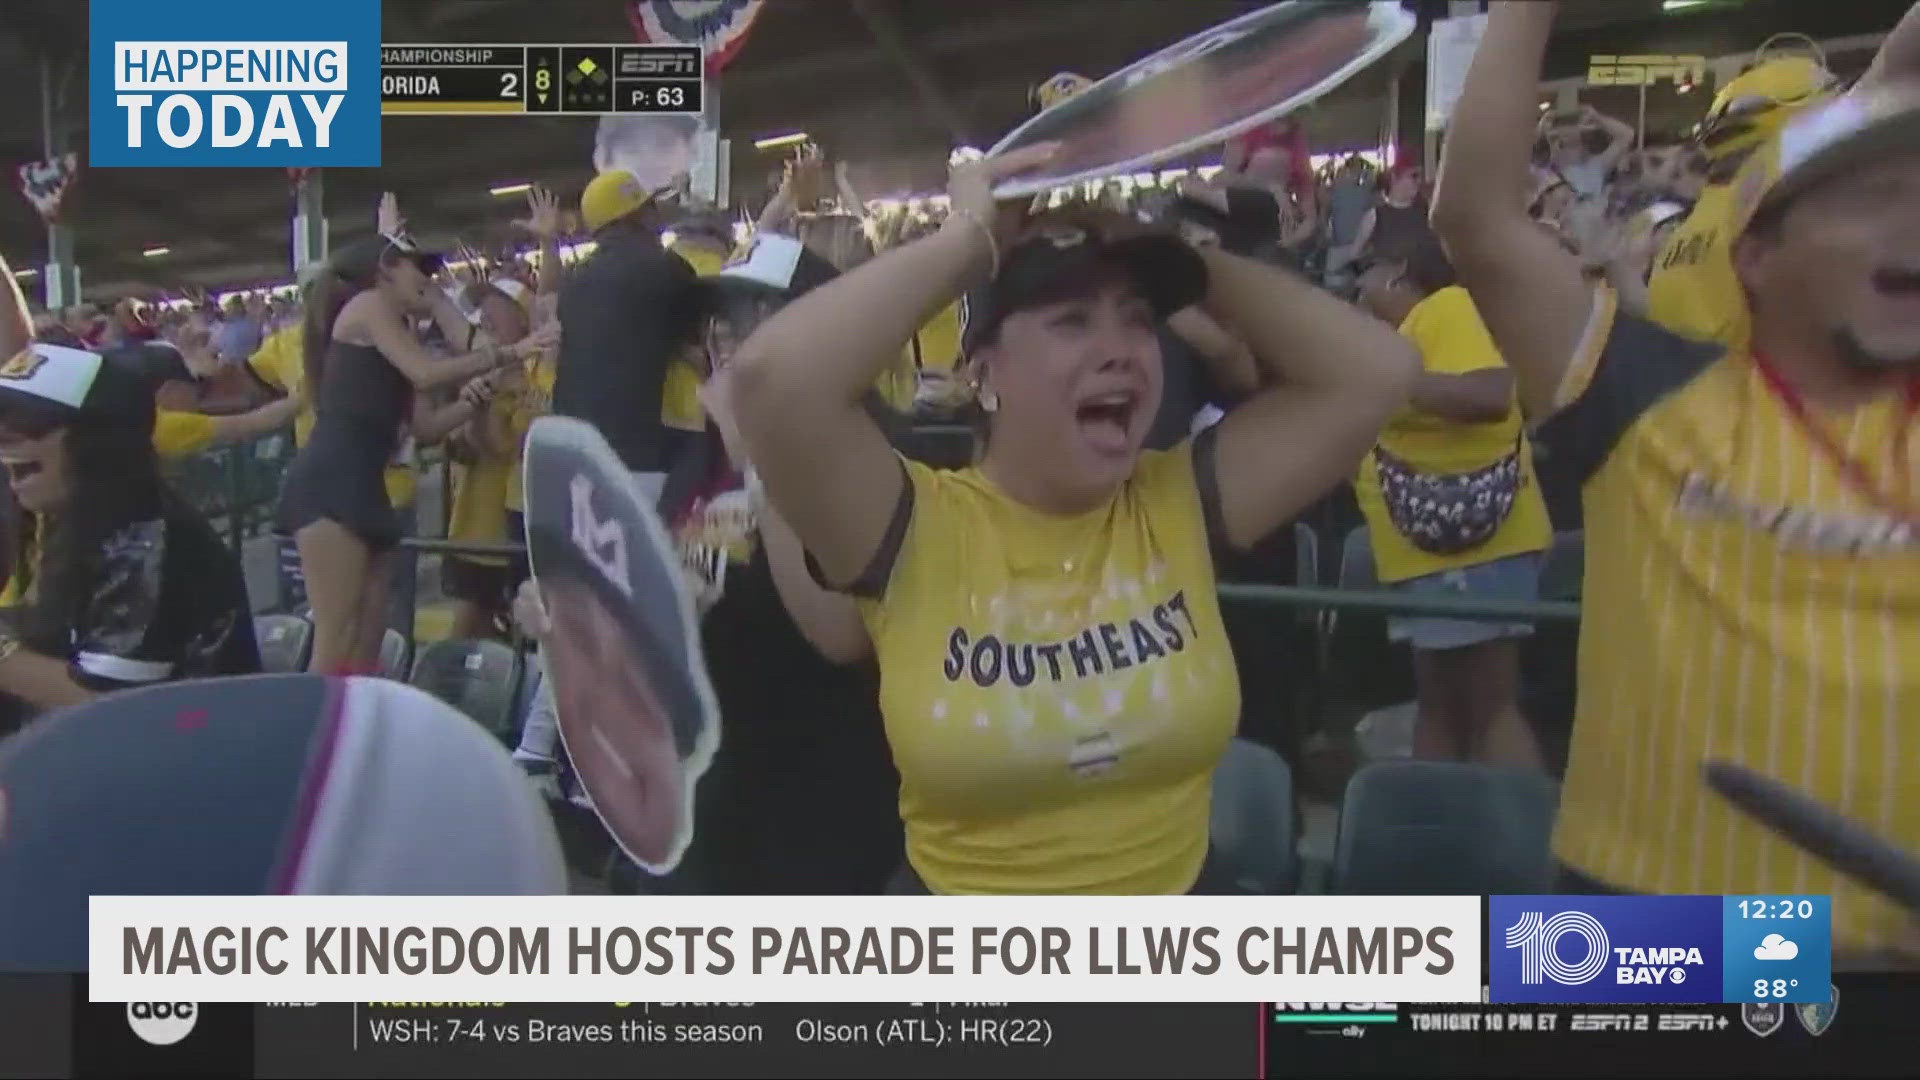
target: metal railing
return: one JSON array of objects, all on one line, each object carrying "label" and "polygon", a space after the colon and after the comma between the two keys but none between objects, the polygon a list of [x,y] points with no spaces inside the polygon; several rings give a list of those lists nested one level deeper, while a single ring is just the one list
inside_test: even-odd
[{"label": "metal railing", "polygon": [[[230,542],[237,550],[243,540],[270,528],[281,475],[293,454],[291,434],[283,431],[179,461],[170,471],[180,491],[212,520],[223,523]],[[1219,585],[1219,595],[1225,601],[1318,611],[1422,616],[1546,623],[1574,623],[1580,619],[1580,604],[1572,601],[1522,601],[1423,596],[1382,589],[1360,589],[1230,582]],[[402,547],[423,554],[508,558],[525,554],[525,544],[457,541],[439,537],[416,536],[403,539]],[[948,435],[965,429],[928,428],[921,435]]]}]

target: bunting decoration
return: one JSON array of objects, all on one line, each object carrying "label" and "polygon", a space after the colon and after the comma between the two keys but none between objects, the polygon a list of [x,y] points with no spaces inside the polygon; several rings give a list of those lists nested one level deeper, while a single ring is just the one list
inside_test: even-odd
[{"label": "bunting decoration", "polygon": [[628,0],[626,10],[639,42],[646,44],[699,45],[703,50],[707,77],[717,76],[738,52],[763,6],[763,0]]},{"label": "bunting decoration", "polygon": [[49,223],[57,221],[62,201],[78,172],[78,159],[75,153],[70,152],[50,160],[33,162],[20,166],[17,171],[21,190],[42,218]]}]

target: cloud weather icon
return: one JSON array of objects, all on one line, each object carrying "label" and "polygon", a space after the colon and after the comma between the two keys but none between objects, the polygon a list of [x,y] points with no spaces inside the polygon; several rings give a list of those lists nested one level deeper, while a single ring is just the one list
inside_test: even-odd
[{"label": "cloud weather icon", "polygon": [[1778,934],[1767,934],[1753,952],[1756,960],[1794,960],[1798,954],[1798,944]]}]

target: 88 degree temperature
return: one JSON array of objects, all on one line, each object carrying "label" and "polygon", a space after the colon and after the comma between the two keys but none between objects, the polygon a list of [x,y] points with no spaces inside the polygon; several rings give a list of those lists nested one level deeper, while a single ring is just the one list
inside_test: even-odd
[{"label": "88 degree temperature", "polygon": [[1787,996],[1790,988],[1797,988],[1799,984],[1799,979],[1780,979],[1770,980],[1761,979],[1754,982],[1754,995],[1755,999],[1783,998]]}]

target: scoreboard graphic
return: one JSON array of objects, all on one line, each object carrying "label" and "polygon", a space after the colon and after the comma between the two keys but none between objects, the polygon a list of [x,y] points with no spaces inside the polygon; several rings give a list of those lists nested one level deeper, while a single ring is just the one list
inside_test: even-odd
[{"label": "scoreboard graphic", "polygon": [[383,45],[381,51],[382,114],[453,116],[513,114],[598,115],[621,113],[701,113],[703,105],[702,56],[698,46],[642,45]]}]

